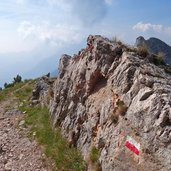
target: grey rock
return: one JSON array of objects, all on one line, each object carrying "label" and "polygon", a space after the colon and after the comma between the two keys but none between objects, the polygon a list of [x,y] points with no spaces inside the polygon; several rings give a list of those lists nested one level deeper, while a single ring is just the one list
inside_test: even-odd
[{"label": "grey rock", "polygon": [[44,76],[38,79],[37,83],[36,83],[35,87],[32,92],[31,104],[33,105],[37,105],[37,104],[41,103],[42,107],[44,105],[48,105],[50,103],[50,99],[52,98],[54,93],[51,87],[53,86],[54,80],[57,78],[51,78],[46,75],[47,76]]},{"label": "grey rock", "polygon": [[19,109],[15,108],[17,109],[13,108],[15,109],[11,109],[7,111],[4,115],[21,115],[22,113]]},{"label": "grey rock", "polygon": [[[171,169],[171,150],[170,146],[171,128],[171,76],[167,74],[164,70],[136,55],[136,53],[128,52],[126,46],[120,43],[113,42],[100,36],[94,36],[90,35],[87,41],[87,47],[72,57],[65,55],[62,56],[59,67],[59,76],[55,81],[53,87],[54,96],[47,105],[49,108],[54,127],[59,126],[62,128],[64,136],[67,137],[71,145],[79,148],[81,151],[85,160],[87,159],[92,145],[99,149],[100,153],[99,159],[102,170],[114,170],[118,171],[125,170],[136,171],[141,169],[151,171],[161,170],[165,171]],[[131,136],[136,142],[140,144],[140,154],[138,156],[125,147],[127,136]],[[42,96],[41,102],[46,101],[47,96]],[[111,117],[115,117],[117,122],[113,123]],[[123,109],[125,116],[122,115]]]},{"label": "grey rock", "polygon": [[12,169],[12,162],[10,160],[9,162],[5,164],[5,171],[11,171]]},{"label": "grey rock", "polygon": [[25,120],[21,120],[19,123],[19,126],[23,126],[25,124]]}]

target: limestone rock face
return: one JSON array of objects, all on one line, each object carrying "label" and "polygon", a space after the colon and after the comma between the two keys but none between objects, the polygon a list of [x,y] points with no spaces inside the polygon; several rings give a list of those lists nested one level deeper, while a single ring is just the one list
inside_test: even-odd
[{"label": "limestone rock face", "polygon": [[[61,126],[64,136],[67,137],[71,145],[79,148],[88,164],[87,170],[94,170],[91,168],[90,155],[92,146],[94,146],[99,150],[100,154],[98,162],[102,171],[157,171],[155,170],[167,171],[171,170],[171,92],[171,76],[165,73],[164,70],[145,60],[133,52],[128,52],[127,47],[120,43],[115,43],[107,39],[100,36],[89,36],[87,42],[87,47],[72,57],[67,55],[63,55],[60,61],[60,73],[54,84],[53,92],[54,92],[53,98],[49,104],[49,108],[54,126]],[[128,136],[140,145],[139,156],[126,147],[125,143]]]}]

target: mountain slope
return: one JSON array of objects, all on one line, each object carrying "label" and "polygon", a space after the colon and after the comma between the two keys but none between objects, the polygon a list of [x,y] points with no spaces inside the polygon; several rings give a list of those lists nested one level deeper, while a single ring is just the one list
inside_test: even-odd
[{"label": "mountain slope", "polygon": [[146,40],[141,36],[137,38],[136,41],[136,46],[138,46],[145,45],[148,49],[150,53],[158,54],[159,52],[163,52],[165,56],[165,61],[167,64],[171,64],[171,46],[168,45],[164,42],[159,39],[155,38],[150,38],[147,40]]},{"label": "mountain slope", "polygon": [[[29,129],[26,125],[25,116],[26,111],[22,112],[19,108],[24,105],[23,101],[19,101],[15,96],[15,94],[20,94],[20,97],[24,98],[28,96],[32,91],[31,87],[33,86],[33,81],[18,83],[13,87],[0,91],[0,147],[0,171],[15,170],[39,170],[50,171],[51,169],[45,162],[45,157],[42,161],[43,152],[39,145],[34,141],[33,141],[27,137],[28,135]],[[30,115],[30,110],[29,113]]]}]

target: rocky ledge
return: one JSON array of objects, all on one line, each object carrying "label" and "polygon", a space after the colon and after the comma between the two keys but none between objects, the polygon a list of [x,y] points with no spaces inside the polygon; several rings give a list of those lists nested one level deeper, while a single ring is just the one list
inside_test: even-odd
[{"label": "rocky ledge", "polygon": [[99,153],[97,161],[99,170],[106,171],[135,171],[140,170],[157,171],[155,170],[167,171],[171,170],[171,87],[171,76],[166,73],[163,69],[151,63],[145,58],[140,56],[135,52],[130,52],[131,50],[120,42],[113,42],[100,36],[89,36],[87,40],[87,47],[72,57],[67,55],[63,55],[60,60],[59,68],[60,72],[59,77],[55,80],[53,88],[53,93],[50,93],[49,108],[54,127],[58,126],[62,128],[64,136],[67,137],[71,145],[79,148],[88,164],[87,170],[94,170],[94,164],[90,156],[92,152],[92,148],[96,148]]}]

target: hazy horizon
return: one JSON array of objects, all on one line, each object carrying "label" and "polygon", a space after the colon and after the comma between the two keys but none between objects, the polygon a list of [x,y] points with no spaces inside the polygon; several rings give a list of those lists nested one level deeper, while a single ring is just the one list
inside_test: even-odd
[{"label": "hazy horizon", "polygon": [[165,2],[152,0],[147,1],[129,0],[85,0],[87,1],[75,0],[25,0],[2,0],[0,3],[0,38],[0,56],[1,60],[0,73],[0,87],[5,83],[3,82],[8,82],[17,74],[24,73],[32,69],[42,61],[56,54],[56,61],[58,61],[61,54],[66,53],[72,54],[77,52],[80,47],[84,47],[88,34],[99,34],[110,38],[116,36],[124,42],[130,44],[134,44],[136,37],[142,35],[147,39],[151,37],[156,37],[164,41],[171,46],[170,38],[171,40],[171,24],[170,20],[171,2],[167,0]]}]

